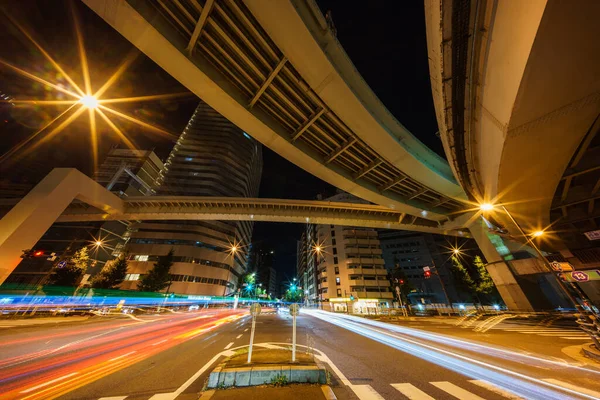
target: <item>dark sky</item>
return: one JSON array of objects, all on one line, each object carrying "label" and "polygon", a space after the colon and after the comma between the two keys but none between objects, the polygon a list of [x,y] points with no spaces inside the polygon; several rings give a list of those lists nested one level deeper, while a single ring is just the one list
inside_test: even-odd
[{"label": "dark sky", "polygon": [[[397,119],[410,131],[438,154],[443,155],[441,144],[435,134],[437,130],[428,73],[423,3],[419,1],[398,1],[370,0],[365,2],[316,0],[323,13],[330,9],[339,40],[365,80]],[[60,0],[25,0],[18,2],[0,0],[0,6],[28,30],[59,62],[76,82],[83,82],[79,64],[69,2]],[[47,173],[52,167],[76,167],[87,173],[92,170],[91,145],[87,120],[82,117],[79,122],[72,125],[29,157],[14,157],[12,163],[0,165],[0,179]],[[138,52],[134,47],[80,2],[73,2],[82,23],[83,34],[92,72],[92,85],[98,88],[129,54]],[[336,193],[334,188],[291,164],[265,147],[263,175],[259,197],[268,198],[313,199],[319,194],[330,195]],[[141,53],[134,62],[105,96],[121,97],[184,92],[188,91]],[[39,53],[8,21],[5,14],[0,14],[0,59],[56,82],[66,82]],[[4,152],[65,109],[65,106],[8,107],[0,104],[0,154]],[[191,95],[175,100],[138,103],[115,107],[158,126],[175,135],[179,135],[197,104],[197,97]],[[253,238],[272,247],[276,254],[276,265],[281,275],[291,277],[295,266],[296,242],[303,228],[302,224],[256,223]],[[0,91],[18,99],[56,98],[56,94],[0,66]],[[173,141],[121,120],[116,120],[119,127],[130,134],[141,148],[154,148],[161,158],[167,157]],[[118,138],[105,127],[99,133],[100,161],[111,146],[119,144]]]}]

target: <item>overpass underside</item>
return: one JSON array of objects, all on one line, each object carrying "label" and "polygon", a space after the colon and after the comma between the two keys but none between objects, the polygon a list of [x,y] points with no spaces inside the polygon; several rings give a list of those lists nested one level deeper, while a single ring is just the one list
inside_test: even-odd
[{"label": "overpass underside", "polygon": [[[217,111],[265,145],[305,170],[345,191],[364,199],[422,219],[439,221],[448,219],[448,215],[464,208],[462,189],[457,185],[447,164],[418,141],[396,121],[376,98],[353,67],[321,15],[310,1],[283,0],[275,2],[226,0],[178,1],[139,0],[135,1],[84,0],[87,5],[154,61]],[[328,51],[347,58],[334,64],[328,57]],[[342,76],[341,69],[352,71]],[[375,105],[365,108],[369,102]]]}]

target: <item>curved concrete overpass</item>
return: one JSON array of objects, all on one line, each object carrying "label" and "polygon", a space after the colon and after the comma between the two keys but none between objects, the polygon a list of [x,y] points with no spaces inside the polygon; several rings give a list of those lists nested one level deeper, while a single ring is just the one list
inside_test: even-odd
[{"label": "curved concrete overpass", "polygon": [[[590,145],[583,140],[599,128],[593,124],[600,114],[600,32],[600,2],[545,0],[519,1],[502,1],[482,0],[474,1],[426,0],[427,35],[433,96],[442,139],[453,170],[471,200],[503,203],[528,233],[550,227],[550,212],[554,195],[562,179],[572,179],[575,175],[565,173],[579,147]],[[492,216],[518,237],[518,230],[501,212]]]},{"label": "curved concrete overpass", "polygon": [[300,167],[343,190],[369,201],[415,216],[437,221],[447,219],[447,215],[463,208],[464,192],[456,182],[447,163],[432,152],[407,131],[384,107],[362,79],[329,29],[319,10],[308,0],[262,1],[207,0],[203,7],[196,1],[183,0],[175,2],[154,1],[84,0],[87,5],[150,58],[221,114],[261,142]]}]

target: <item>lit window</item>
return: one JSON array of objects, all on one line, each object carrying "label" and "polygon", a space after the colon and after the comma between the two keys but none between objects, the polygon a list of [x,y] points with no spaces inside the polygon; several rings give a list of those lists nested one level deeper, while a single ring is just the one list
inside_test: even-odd
[{"label": "lit window", "polygon": [[185,161],[191,161],[194,159],[191,157],[187,157],[186,156]]},{"label": "lit window", "polygon": [[136,255],[134,259],[136,261],[148,261],[149,257],[149,255]]},{"label": "lit window", "polygon": [[336,277],[336,285],[340,285],[340,278],[338,277]]},{"label": "lit window", "polygon": [[251,139],[251,138],[247,133],[243,132],[243,134],[247,139]]},{"label": "lit window", "polygon": [[140,276],[140,274],[127,274],[125,278],[126,281],[135,281],[139,280]]}]

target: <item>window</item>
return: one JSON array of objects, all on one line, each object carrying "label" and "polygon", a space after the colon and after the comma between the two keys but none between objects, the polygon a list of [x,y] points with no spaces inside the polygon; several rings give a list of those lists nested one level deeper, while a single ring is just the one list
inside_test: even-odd
[{"label": "window", "polygon": [[338,257],[334,257],[334,264],[338,264]]},{"label": "window", "polygon": [[335,267],[335,274],[339,274],[339,267]]},{"label": "window", "polygon": [[342,295],[341,290],[341,289],[337,289],[337,296],[341,297],[341,293]]},{"label": "window", "polygon": [[134,258],[135,261],[148,261],[149,255],[136,255]]},{"label": "window", "polygon": [[336,255],[337,255],[337,249],[335,246],[333,249],[333,254]]},{"label": "window", "polygon": [[332,240],[332,245],[335,246],[336,244],[336,240],[334,237]]},{"label": "window", "polygon": [[191,157],[187,157],[186,156],[185,161],[191,161],[194,159]]},{"label": "window", "polygon": [[245,132],[243,132],[244,137],[248,138],[246,139],[251,139],[251,137]]},{"label": "window", "polygon": [[139,280],[140,276],[140,274],[128,274],[125,276],[125,280],[128,281],[135,281]]},{"label": "window", "polygon": [[335,237],[335,232],[333,229],[331,232],[331,236],[332,238]]},{"label": "window", "polygon": [[336,285],[340,285],[340,278],[338,277],[336,277]]}]

